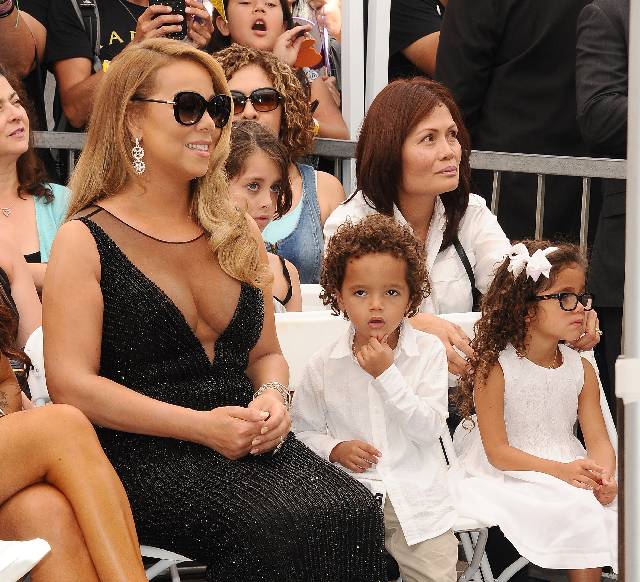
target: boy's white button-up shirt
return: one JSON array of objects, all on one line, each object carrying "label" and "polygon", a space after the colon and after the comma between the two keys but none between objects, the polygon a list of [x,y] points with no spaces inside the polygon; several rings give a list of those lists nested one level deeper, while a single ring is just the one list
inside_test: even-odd
[{"label": "boy's white button-up shirt", "polygon": [[389,496],[398,517],[408,544],[412,545],[439,535],[452,528],[456,516],[453,501],[448,491],[446,466],[438,437],[446,427],[448,388],[447,360],[443,344],[435,336],[418,331],[405,321],[394,354],[394,363],[375,379],[361,368],[352,354],[353,326],[332,344],[316,353],[309,361],[301,382],[296,388],[292,409],[293,429],[299,439],[326,461],[335,446],[342,441],[361,440],[370,443],[382,453],[377,465],[362,473],[349,473],[375,492],[384,492]]},{"label": "boy's white button-up shirt", "polygon": [[[472,291],[469,278],[454,246],[441,250],[443,235],[446,225],[446,218],[444,205],[438,195],[434,208],[425,245],[427,268],[431,285],[431,292],[421,305],[420,311],[434,314],[449,313],[462,313],[471,311],[473,303]],[[479,196],[470,193],[467,209],[459,224],[458,237],[467,255],[475,277],[476,286],[481,293],[485,293],[493,279],[495,270],[509,252],[511,244],[499,224],[495,215],[487,208],[485,200]],[[376,211],[365,199],[362,193],[358,192],[335,209],[327,219],[324,226],[325,246],[338,227],[348,219],[357,222]],[[398,207],[394,205],[394,218],[401,224],[409,226]]]}]

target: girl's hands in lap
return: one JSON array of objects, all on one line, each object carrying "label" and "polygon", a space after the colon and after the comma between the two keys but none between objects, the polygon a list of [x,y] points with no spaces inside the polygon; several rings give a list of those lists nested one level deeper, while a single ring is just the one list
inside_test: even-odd
[{"label": "girl's hands in lap", "polygon": [[603,475],[606,475],[606,470],[591,459],[587,458],[582,458],[571,462],[558,464],[558,468],[554,476],[566,482],[575,487],[594,491],[594,494],[601,489],[603,482]]},{"label": "girl's hands in lap", "polygon": [[268,412],[269,415],[259,434],[255,436],[251,443],[250,453],[256,455],[271,451],[283,442],[290,430],[291,424],[290,416],[283,402],[281,395],[274,390],[268,390],[252,401],[249,405],[248,409]]},{"label": "girl's hands in lap", "polygon": [[248,454],[252,448],[252,441],[259,435],[266,425],[266,420],[269,412],[255,408],[246,408],[239,406],[218,407],[210,411],[202,412],[204,422],[200,429],[200,437],[196,442],[216,450],[227,458],[234,460],[240,459]]},{"label": "girl's hands in lap", "polygon": [[608,505],[613,502],[617,495],[618,489],[617,483],[613,477],[607,473],[602,475],[602,484],[599,490],[594,490],[594,495],[599,502],[604,506]]},{"label": "girl's hands in lap", "polygon": [[445,346],[448,363],[449,372],[456,375],[461,375],[465,370],[468,364],[463,355],[469,357],[473,355],[473,351],[470,346],[470,339],[461,327],[455,324],[435,315],[426,313],[419,313],[410,320],[414,328],[437,336]]}]

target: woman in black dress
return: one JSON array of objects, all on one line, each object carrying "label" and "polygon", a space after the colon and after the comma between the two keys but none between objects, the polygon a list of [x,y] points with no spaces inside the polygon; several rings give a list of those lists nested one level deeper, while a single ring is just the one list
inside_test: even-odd
[{"label": "woman in black dress", "polygon": [[99,428],[98,435],[128,494],[141,542],[172,550],[207,564],[209,580],[289,582],[316,581],[382,581],[382,515],[371,495],[353,480],[317,457],[289,434],[290,421],[286,405],[288,370],[276,337],[267,261],[257,225],[230,205],[223,168],[229,147],[231,101],[223,73],[213,58],[177,41],[151,40],[127,49],[112,64],[98,93],[85,149],[72,180],[71,221],[63,226],[55,243],[44,294],[45,355],[49,388],[55,401],[76,404]]}]

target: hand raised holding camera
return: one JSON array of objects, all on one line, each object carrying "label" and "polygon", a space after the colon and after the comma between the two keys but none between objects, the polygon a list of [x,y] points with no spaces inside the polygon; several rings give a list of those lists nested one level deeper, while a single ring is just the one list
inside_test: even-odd
[{"label": "hand raised holding camera", "polygon": [[183,27],[184,17],[180,14],[174,14],[170,6],[157,4],[155,5],[150,5],[137,20],[135,35],[131,43],[138,42],[151,38],[163,37],[172,34],[181,34]]}]

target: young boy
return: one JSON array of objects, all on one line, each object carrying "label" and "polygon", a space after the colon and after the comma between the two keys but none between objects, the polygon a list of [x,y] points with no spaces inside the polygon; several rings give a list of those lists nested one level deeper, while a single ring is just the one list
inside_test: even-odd
[{"label": "young boy", "polygon": [[406,318],[415,314],[428,289],[423,249],[410,231],[391,218],[381,215],[373,215],[356,224],[344,223],[329,241],[321,275],[322,297],[336,315],[341,313],[352,322],[349,331],[311,358],[295,395],[292,411],[293,428],[299,438],[320,456],[339,465],[370,489],[381,501],[384,513],[386,549],[398,561],[403,582],[454,582],[456,578],[457,542],[451,529],[455,519],[455,511],[448,491],[446,471],[438,439],[446,425],[448,384],[447,361],[444,346],[436,337],[413,329]]}]

